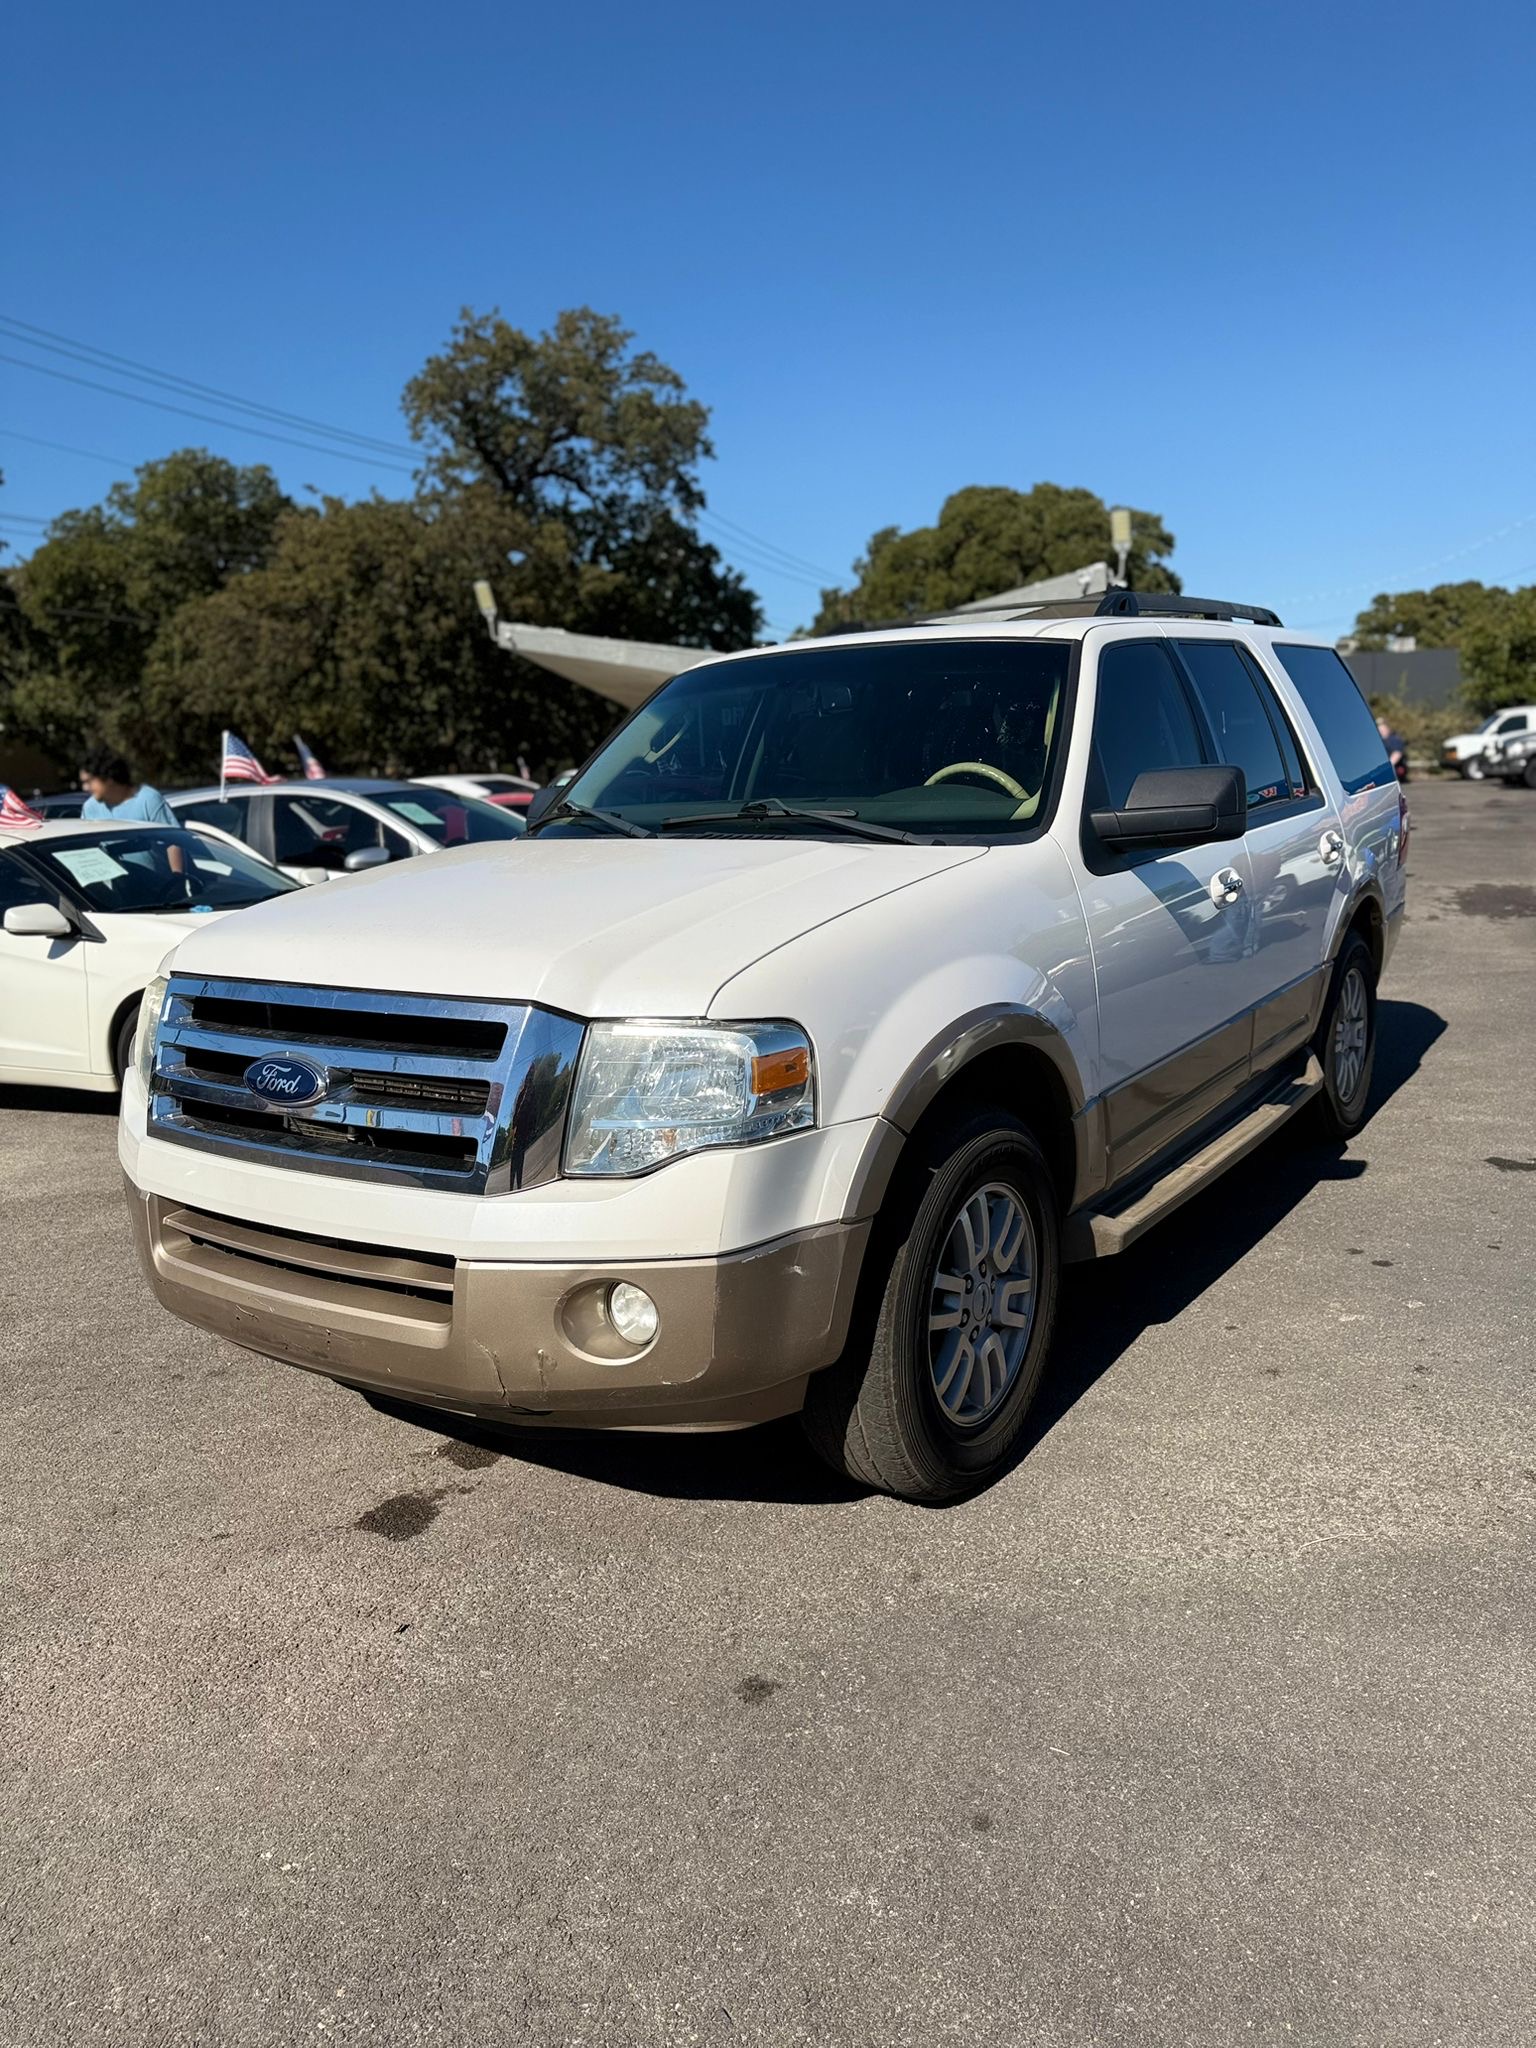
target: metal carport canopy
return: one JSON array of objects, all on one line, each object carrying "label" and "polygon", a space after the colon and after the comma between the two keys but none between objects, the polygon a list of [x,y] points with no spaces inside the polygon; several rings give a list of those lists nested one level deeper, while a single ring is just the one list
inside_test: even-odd
[{"label": "metal carport canopy", "polygon": [[718,657],[714,650],[613,639],[503,621],[498,624],[497,637],[501,647],[629,709],[639,705],[662,683],[680,671]]}]

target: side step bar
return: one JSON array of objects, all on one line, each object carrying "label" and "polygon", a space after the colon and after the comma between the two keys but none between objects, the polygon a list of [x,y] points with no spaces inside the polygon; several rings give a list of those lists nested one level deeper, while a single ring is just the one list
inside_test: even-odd
[{"label": "side step bar", "polygon": [[1281,1091],[1262,1100],[1239,1121],[1223,1131],[1139,1195],[1128,1206],[1117,1210],[1081,1210],[1065,1219],[1063,1253],[1067,1263],[1080,1263],[1110,1256],[1124,1250],[1270,1137],[1324,1086],[1324,1074],[1316,1055],[1311,1055],[1303,1072]]}]

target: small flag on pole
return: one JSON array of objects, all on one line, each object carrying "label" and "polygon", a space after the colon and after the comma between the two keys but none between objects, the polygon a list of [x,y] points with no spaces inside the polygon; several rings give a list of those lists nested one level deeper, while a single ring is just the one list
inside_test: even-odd
[{"label": "small flag on pole", "polygon": [[239,781],[268,784],[282,779],[266,772],[248,746],[233,733],[227,730],[223,734],[221,769],[221,790],[227,781]]},{"label": "small flag on pole", "polygon": [[294,742],[303,770],[304,778],[311,780],[319,780],[326,779],[326,771],[322,764],[300,735],[294,734]]},{"label": "small flag on pole", "polygon": [[47,822],[44,816],[27,805],[10,786],[0,784],[0,827],[16,829],[34,829],[42,826]]}]

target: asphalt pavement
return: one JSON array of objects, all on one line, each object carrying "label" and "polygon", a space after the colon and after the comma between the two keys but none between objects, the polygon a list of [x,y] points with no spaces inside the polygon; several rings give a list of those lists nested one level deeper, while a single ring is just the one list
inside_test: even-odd
[{"label": "asphalt pavement", "polygon": [[381,1415],[350,1394],[185,1329],[152,1305],[132,1263],[108,1105],[0,1090],[0,2043],[86,2043],[814,2044],[826,2048],[1215,2044],[1527,2044],[1536,2028],[1536,793],[1415,785],[1410,920],[1383,989],[1376,1114],[1347,1150],[1283,1135],[1120,1261],[1073,1274],[1058,1364],[1027,1456],[983,1496],[940,1512],[850,1493],[807,1458],[792,1428],[686,1441],[459,1439]]}]

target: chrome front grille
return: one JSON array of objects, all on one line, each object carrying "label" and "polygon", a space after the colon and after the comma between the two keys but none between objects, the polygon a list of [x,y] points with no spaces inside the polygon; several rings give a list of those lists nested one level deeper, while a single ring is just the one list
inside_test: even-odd
[{"label": "chrome front grille", "polygon": [[[541,1007],[341,989],[319,989],[172,974],[156,1038],[149,1110],[150,1135],[207,1150],[304,1169],[479,1194],[539,1185],[556,1177],[566,1109],[583,1025]],[[245,1070],[262,1057],[302,1060],[326,1076],[325,1095],[306,1106],[274,1105],[245,1085]]]}]

